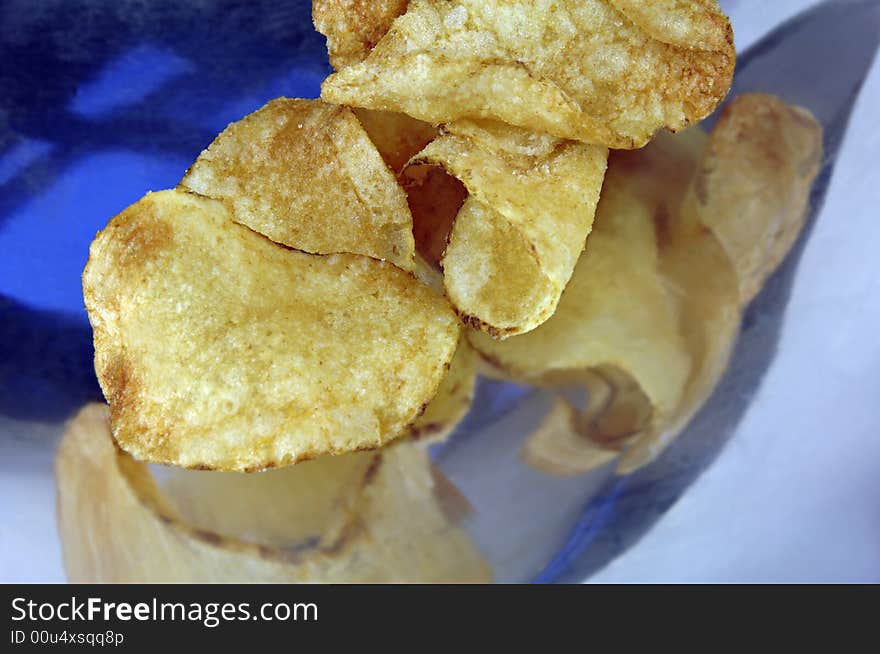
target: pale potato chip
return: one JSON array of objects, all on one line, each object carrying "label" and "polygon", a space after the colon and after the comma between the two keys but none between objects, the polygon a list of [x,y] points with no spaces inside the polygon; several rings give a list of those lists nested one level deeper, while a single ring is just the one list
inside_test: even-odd
[{"label": "pale potato chip", "polygon": [[476,347],[495,367],[518,380],[535,382],[559,388],[582,387],[587,390],[586,406],[577,406],[568,399],[554,409],[524,444],[522,455],[525,462],[547,473],[564,476],[578,474],[609,462],[623,452],[649,440],[676,416],[685,395],[693,364],[691,348],[681,332],[680,295],[672,292],[662,270],[666,236],[656,222],[663,198],[682,198],[705,139],[698,133],[687,134],[665,138],[636,153],[613,153],[589,244],[581,259],[553,317],[535,331],[498,343],[474,332],[468,335]]},{"label": "pale potato chip", "polygon": [[405,195],[361,124],[350,109],[312,100],[279,98],[225,129],[199,157],[181,181],[181,188],[228,203],[236,221],[284,245],[308,252],[321,254],[352,253],[390,261],[407,270],[413,267],[414,244],[411,218]]},{"label": "pale potato chip", "polygon": [[806,217],[810,190],[822,163],[822,129],[810,113],[767,94],[744,94],[735,98],[723,110],[711,135],[708,153],[693,184],[684,209],[693,213],[715,233],[736,267],[742,302],[746,303],[754,297],[794,243],[802,228]]},{"label": "pale potato chip", "polygon": [[355,108],[354,112],[364,129],[386,163],[398,175],[410,159],[420,151],[440,133],[433,125],[412,118],[404,114]]},{"label": "pale potato chip", "polygon": [[[639,369],[619,369],[600,366],[578,374],[568,373],[560,381],[581,384],[587,389],[587,405],[583,410],[562,399],[527,441],[523,450],[523,459],[537,469],[559,476],[579,474],[605,464],[622,453],[616,469],[619,474],[629,473],[654,460],[679,434],[713,391],[725,368],[737,336],[740,319],[736,277],[728,259],[712,233],[696,223],[690,223],[680,214],[670,216],[662,198],[658,198],[659,276],[663,279],[676,306],[678,325],[690,363],[686,382],[679,377],[680,397],[673,411],[656,412],[641,386],[649,381]],[[678,194],[673,189],[670,198]]]},{"label": "pale potato chip", "polygon": [[[698,128],[685,134],[668,137],[665,142],[649,145],[639,167],[629,169],[632,184],[640,188],[653,207],[660,251],[660,271],[677,303],[680,329],[691,360],[691,370],[676,412],[663,421],[656,422],[626,448],[618,464],[618,473],[625,474],[650,463],[677,437],[712,393],[726,368],[738,335],[741,316],[736,271],[714,234],[694,215],[683,210],[682,206],[700,166],[695,164],[706,156],[707,141]],[[650,184],[648,178],[661,181]]]},{"label": "pale potato chip", "polygon": [[659,132],[647,147],[637,150],[612,151],[609,158],[609,165],[614,167],[618,174],[628,180],[628,191],[650,206],[655,207],[655,218],[657,211],[673,212],[678,210],[690,189],[691,183],[708,148],[709,137],[701,127],[695,126],[677,133]]},{"label": "pale potato chip", "polygon": [[477,332],[469,332],[469,340],[483,356],[517,380],[536,383],[600,366],[615,366],[637,379],[659,416],[670,415],[678,404],[691,365],[679,331],[675,304],[658,272],[659,256],[651,207],[642,202],[625,177],[612,166],[608,173],[588,247],[581,257],[552,317],[534,331],[499,342]]},{"label": "pale potato chip", "polygon": [[318,256],[286,249],[233,222],[230,212],[222,203],[179,191],[153,193],[114,218],[93,242],[83,279],[85,302],[94,331],[97,375],[111,406],[114,435],[122,448],[145,460],[190,467],[230,470],[253,470],[289,464],[324,454],[379,447],[403,434],[436,393],[459,340],[460,327],[447,301],[395,265],[355,255]]},{"label": "pale potato chip", "polygon": [[[65,567],[70,581],[80,583],[234,582],[268,583],[490,582],[491,569],[467,537],[447,516],[448,483],[435,475],[426,455],[416,447],[399,445],[377,453],[355,453],[323,459],[287,469],[255,474],[176,472],[188,480],[159,488],[146,466],[115,447],[109,430],[107,406],[95,404],[85,407],[68,427],[57,454],[58,518]],[[281,525],[290,520],[305,520],[307,524]],[[244,516],[246,506],[253,507],[254,516]],[[235,520],[225,513],[227,502]]]},{"label": "pale potato chip", "polygon": [[[404,174],[414,180],[425,179],[425,166],[441,167],[462,182],[469,193],[456,217],[442,261],[447,295],[465,322],[498,338],[530,331],[551,317],[590,232],[606,167],[607,149],[554,138],[499,124],[462,121],[448,127],[448,132],[436,139],[414,158]],[[443,219],[448,210],[434,212]]]},{"label": "pale potato chip", "polygon": [[735,271],[715,236],[699,223],[688,222],[683,216],[676,218],[674,213],[667,220],[661,252],[661,271],[678,301],[679,324],[691,361],[691,370],[680,401],[674,413],[655,423],[625,451],[618,464],[618,472],[623,475],[650,463],[677,437],[712,393],[726,368],[738,336],[741,316]]},{"label": "pale potato chip", "polygon": [[331,65],[337,69],[363,60],[389,28],[394,19],[405,11],[409,0],[312,0],[312,16],[315,29],[327,38],[327,46]]},{"label": "pale potato chip", "polygon": [[417,253],[415,260],[414,276],[423,284],[427,286],[437,294],[443,294],[444,291],[442,271],[428,260],[424,257]]},{"label": "pale potato chip", "polygon": [[[623,179],[628,192],[653,214],[658,248],[658,272],[675,307],[679,328],[690,363],[688,376],[675,409],[646,421],[638,397],[626,392],[622,412],[619,398],[627,380],[613,380],[605,391],[570,373],[565,381],[581,383],[590,388],[588,407],[583,411],[569,404],[554,411],[525,445],[524,459],[550,474],[576,474],[606,462],[609,450],[622,452],[617,468],[620,475],[631,472],[654,460],[681,432],[712,393],[725,370],[738,335],[741,305],[751,298],[794,241],[802,222],[810,187],[821,156],[821,131],[807,114],[772,97],[749,95],[733,100],[708,140],[697,130],[661,137],[639,152],[615,153],[610,163],[608,179]],[[607,186],[586,260],[600,248],[598,237],[605,215],[602,209],[618,190],[612,183]],[[641,386],[647,378],[639,371],[624,365],[619,368]],[[575,457],[571,451],[579,446],[584,450]],[[613,412],[613,429],[605,416]]]},{"label": "pale potato chip", "polygon": [[578,415],[573,406],[564,400],[558,399],[522,446],[521,457],[523,462],[535,469],[557,477],[575,476],[609,463],[619,456],[619,451],[588,439],[577,428]]},{"label": "pale potato chip", "polygon": [[363,61],[343,67],[324,81],[321,97],[335,103],[404,113],[436,125],[462,119],[491,119],[564,138],[616,148],[641,148],[661,127],[678,130],[709,115],[728,93],[736,58],[731,27],[714,0],[689,3],[664,0],[659,9],[640,6],[650,4],[608,0],[553,0],[541,3],[513,3],[502,0],[411,0],[405,13],[397,19]]},{"label": "pale potato chip", "polygon": [[293,466],[263,472],[244,474],[235,472],[195,471],[176,467],[154,466],[153,475],[160,493],[186,524],[197,529],[213,532],[225,537],[281,548],[300,548],[314,544],[329,545],[336,541],[351,520],[349,510],[362,490],[362,482],[372,465],[376,465],[377,457],[374,452],[354,452],[332,457],[322,457]]},{"label": "pale potato chip", "polygon": [[628,473],[653,460],[679,434],[711,394],[725,370],[739,330],[740,307],[751,300],[788,252],[804,225],[810,190],[822,160],[822,129],[807,111],[765,94],[744,94],[732,100],[722,113],[710,137],[705,154],[693,177],[680,209],[680,218],[667,226],[663,260],[664,274],[681,296],[682,329],[695,365],[681,404],[673,419],[627,451],[619,462],[619,472]]}]

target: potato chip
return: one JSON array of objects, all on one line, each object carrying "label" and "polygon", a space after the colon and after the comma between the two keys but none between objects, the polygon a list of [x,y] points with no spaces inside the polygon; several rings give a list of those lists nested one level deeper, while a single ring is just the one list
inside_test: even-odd
[{"label": "potato chip", "polygon": [[[417,252],[437,268],[445,250],[455,217],[468,193],[462,183],[439,169],[422,165],[422,172],[415,177],[399,179],[405,186],[409,208],[412,215],[413,233]],[[439,130],[431,125],[399,113],[354,109],[355,113],[388,166],[399,176],[410,160],[414,156],[439,135]],[[444,292],[441,281],[440,292]]]},{"label": "potato chip", "polygon": [[677,133],[659,132],[647,147],[639,150],[629,150],[613,151],[609,158],[609,165],[614,167],[618,175],[627,179],[627,191],[655,209],[655,217],[664,212],[668,214],[678,210],[690,189],[691,182],[708,148],[709,136],[698,125]]},{"label": "potato chip", "polygon": [[[317,460],[287,469],[244,475],[233,473],[177,471],[175,482],[159,487],[146,466],[115,448],[109,429],[107,406],[95,404],[85,407],[68,427],[57,454],[58,520],[65,566],[70,581],[82,583],[133,582],[272,582],[352,583],[387,582],[488,582],[492,571],[464,533],[446,515],[448,480],[439,484],[426,455],[414,446],[396,446],[377,453],[355,453]],[[236,518],[230,521],[226,506]],[[304,524],[279,524],[303,520]],[[254,514],[245,516],[248,505]]]},{"label": "potato chip", "polygon": [[580,432],[577,426],[578,414],[572,405],[559,398],[550,410],[525,442],[521,454],[522,461],[534,469],[559,477],[575,476],[609,463],[619,456],[619,451],[602,445],[587,438]]},{"label": "potato chip", "polygon": [[[618,472],[624,474],[643,466],[655,459],[680,433],[711,394],[726,368],[737,337],[741,318],[736,271],[714,234],[695,216],[682,209],[682,200],[690,191],[680,181],[693,179],[700,167],[692,164],[706,155],[705,138],[693,138],[690,145],[682,135],[668,138],[665,149],[651,144],[639,170],[630,169],[633,183],[644,189],[651,185],[644,183],[648,177],[665,180],[653,189],[653,203],[660,250],[660,271],[678,305],[679,324],[691,361],[691,370],[676,412],[663,421],[655,423],[628,447],[618,463]],[[678,170],[678,175],[674,181],[669,172]],[[700,130],[688,130],[696,137]]]},{"label": "potato chip", "polygon": [[677,220],[667,226],[663,260],[664,274],[681,296],[682,329],[695,365],[675,418],[630,448],[619,461],[619,472],[628,473],[653,460],[680,433],[711,394],[725,370],[739,330],[740,315],[739,306],[751,300],[794,243],[803,226],[810,190],[822,160],[822,129],[807,111],[765,94],[743,94],[726,106],[710,137],[705,155],[695,172]]},{"label": "potato chip", "polygon": [[714,0],[651,0],[647,3],[643,0],[609,0],[611,4],[630,21],[658,41],[682,48],[721,52],[726,51],[730,45],[728,41],[731,31],[727,18],[721,13],[718,3]]},{"label": "potato chip", "polygon": [[[476,383],[478,357],[466,338],[462,336],[448,370],[435,396],[409,430],[411,439],[426,445],[442,442],[448,438],[469,410],[473,399]],[[442,272],[418,254],[414,273],[417,279],[439,294],[443,294],[443,283]]]},{"label": "potato chip", "polygon": [[[697,130],[662,136],[641,151],[615,153],[609,165],[609,180],[623,179],[628,192],[653,213],[658,247],[658,272],[676,309],[678,327],[691,365],[675,409],[645,421],[638,396],[626,391],[626,379],[611,379],[606,390],[571,372],[565,381],[582,383],[589,388],[589,403],[584,411],[566,403],[552,412],[524,447],[524,460],[552,474],[576,474],[606,462],[610,451],[623,452],[616,470],[625,475],[653,461],[679,434],[712,393],[725,370],[739,330],[741,304],[748,301],[793,242],[798,231],[820,155],[821,131],[806,113],[769,96],[749,95],[734,99],[708,140]],[[607,183],[586,261],[601,250],[600,234],[608,203],[620,188]],[[625,365],[619,367],[652,396],[643,373]],[[611,428],[606,415],[616,414]],[[582,450],[576,457],[572,452],[579,444]],[[566,304],[564,295],[557,316]]]},{"label": "potato chip", "polygon": [[729,260],[714,235],[701,224],[687,221],[682,214],[677,219],[674,213],[665,225],[664,241],[661,250],[661,272],[668,281],[671,292],[678,296],[680,329],[691,360],[691,370],[680,401],[674,413],[655,423],[625,451],[618,464],[618,473],[625,474],[650,463],[678,436],[709,397],[726,369],[739,331],[740,316],[736,274]]},{"label": "potato chip", "polygon": [[722,112],[711,136],[708,153],[693,184],[685,209],[693,213],[714,232],[735,265],[739,279],[742,302],[746,303],[754,297],[794,243],[804,224],[811,187],[822,162],[822,129],[814,118],[804,109],[786,104],[778,98],[764,94],[745,94],[735,98]]},{"label": "potato chip", "polygon": [[317,31],[326,36],[330,62],[333,67],[338,69],[363,60],[389,28],[394,19],[405,11],[409,0],[313,0],[312,7],[313,22]]},{"label": "potato chip", "polygon": [[411,436],[420,442],[430,444],[445,441],[470,409],[476,385],[477,367],[477,357],[472,347],[466,339],[462,338],[450,365],[449,370],[441,383],[436,395],[427,406],[424,412],[410,428]]},{"label": "potato chip", "polygon": [[236,221],[284,245],[308,252],[321,254],[352,253],[390,261],[407,270],[412,270],[414,247],[411,218],[405,195],[351,109],[329,105],[320,101],[281,98],[272,101],[258,111],[227,127],[199,157],[181,181],[181,188],[228,203]]},{"label": "potato chip", "polygon": [[188,526],[225,537],[281,548],[300,548],[312,544],[330,545],[341,536],[351,520],[349,511],[362,491],[362,481],[378,460],[375,452],[355,452],[333,457],[322,457],[293,466],[262,472],[245,474],[233,472],[196,471],[175,467],[154,466],[153,475],[159,491],[167,503]]},{"label": "potato chip", "polygon": [[675,305],[658,273],[659,256],[651,208],[640,200],[625,176],[610,168],[607,177],[588,248],[581,257],[552,317],[532,332],[500,342],[473,331],[468,337],[480,353],[517,380],[538,383],[559,375],[607,365],[617,366],[637,379],[659,414],[668,416],[678,404],[691,365],[679,332]]},{"label": "potato chip", "polygon": [[403,434],[436,393],[458,343],[460,327],[447,301],[395,265],[355,255],[318,256],[286,249],[233,222],[224,204],[176,190],[151,194],[113,219],[94,241],[83,277],[84,297],[95,334],[96,372],[111,406],[114,435],[122,448],[143,460],[183,466],[228,470],[253,470],[289,464],[323,454],[378,447]]},{"label": "potato chip", "polygon": [[[406,170],[406,175],[401,178],[407,191],[409,205],[413,219],[413,228],[417,253],[433,266],[439,269],[448,244],[456,218],[468,195],[466,187],[457,179],[441,168],[430,165],[411,165]],[[443,286],[441,277],[441,290]]]},{"label": "potato chip", "polygon": [[696,353],[682,333],[682,292],[673,292],[663,273],[669,235],[658,228],[657,217],[665,211],[663,201],[681,201],[706,137],[690,130],[682,135],[663,137],[642,151],[613,153],[589,246],[582,257],[553,317],[535,331],[498,344],[476,332],[468,335],[476,347],[491,363],[516,379],[564,388],[575,385],[587,389],[585,407],[578,406],[566,399],[556,406],[524,444],[522,455],[527,463],[547,473],[564,476],[578,474],[604,464],[643,443],[656,442],[664,427],[675,419],[686,395]]},{"label": "potato chip", "polygon": [[414,180],[425,179],[424,166],[439,166],[462,182],[469,193],[457,214],[442,261],[447,293],[463,320],[499,339],[532,330],[552,315],[591,229],[606,166],[607,149],[559,139],[497,124],[463,121],[449,126],[448,132],[430,143],[411,163],[404,175]]},{"label": "potato chip", "polygon": [[420,151],[440,133],[433,125],[412,118],[404,114],[355,108],[354,112],[364,129],[386,163],[398,175],[410,159]]},{"label": "potato chip", "polygon": [[731,27],[715,1],[644,3],[610,0],[555,0],[539,3],[513,3],[502,0],[411,0],[405,13],[397,19],[364,60],[338,69],[322,86],[322,98],[335,103],[404,113],[436,125],[463,119],[491,119],[564,138],[616,148],[641,148],[661,127],[677,130],[708,116],[728,93],[736,58]]}]

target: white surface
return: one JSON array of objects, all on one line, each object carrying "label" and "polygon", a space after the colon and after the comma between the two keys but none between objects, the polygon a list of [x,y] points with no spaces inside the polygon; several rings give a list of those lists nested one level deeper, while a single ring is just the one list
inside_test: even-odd
[{"label": "white surface", "polygon": [[[880,581],[880,373],[880,176],[875,159],[880,151],[880,130],[875,126],[880,109],[880,66],[876,63],[857,103],[825,204],[801,262],[780,341],[780,352],[735,436],[717,460],[643,539],[592,579],[599,582],[663,582]],[[814,3],[801,1],[763,2],[742,0],[722,3],[731,16],[740,51],[785,18]]]},{"label": "white surface", "polygon": [[52,476],[54,448],[46,448],[60,428],[16,421],[0,416],[0,459],[3,463],[3,471],[0,475],[0,583],[58,583],[66,581],[61,560],[61,549],[55,522],[55,484]]}]

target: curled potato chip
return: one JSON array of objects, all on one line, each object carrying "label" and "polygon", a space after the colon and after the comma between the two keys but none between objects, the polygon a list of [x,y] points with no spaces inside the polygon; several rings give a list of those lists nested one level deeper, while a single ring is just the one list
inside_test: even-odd
[{"label": "curled potato chip", "polygon": [[[454,218],[466,195],[463,185],[455,179],[440,171],[431,170],[415,184],[410,180],[400,180],[407,185],[407,199],[412,216],[413,234],[417,251],[434,264],[439,265]],[[355,113],[384,160],[398,177],[412,158],[439,135],[439,130],[432,125],[399,113],[361,109],[354,109]]]},{"label": "curled potato chip", "polygon": [[[681,201],[706,139],[694,129],[680,135],[664,136],[641,151],[613,153],[590,242],[581,259],[553,317],[533,332],[498,344],[474,332],[468,337],[491,363],[515,378],[560,387],[579,386],[587,390],[585,407],[562,399],[523,446],[524,461],[554,476],[578,474],[608,462],[624,451],[648,449],[676,418],[686,397],[698,352],[682,331],[682,307],[688,290],[674,289],[664,273],[665,260],[676,225],[666,218],[666,202]],[[722,257],[720,264],[723,272],[731,267]]]},{"label": "curled potato chip", "polygon": [[355,108],[354,112],[364,129],[386,163],[398,175],[410,159],[420,151],[440,133],[433,125],[412,118],[404,114]]},{"label": "curled potato chip", "polygon": [[736,275],[730,262],[714,235],[700,223],[688,222],[682,214],[676,219],[674,214],[663,227],[665,240],[661,249],[661,272],[669,284],[671,292],[677,296],[680,329],[691,360],[691,370],[676,410],[661,421],[657,421],[626,449],[618,464],[618,473],[625,474],[650,463],[675,439],[709,397],[726,369],[738,334],[741,319]]},{"label": "curled potato chip", "polygon": [[638,197],[626,178],[612,167],[608,174],[587,250],[582,254],[553,316],[533,332],[499,342],[477,332],[468,333],[470,341],[484,357],[517,380],[539,383],[603,365],[613,365],[629,373],[639,381],[659,414],[669,414],[677,406],[690,364],[678,328],[676,307],[658,273],[659,257],[652,212]]},{"label": "curled potato chip", "polygon": [[[446,291],[463,320],[499,339],[532,330],[552,315],[591,229],[607,162],[606,148],[565,141],[499,124],[463,122],[448,126],[448,132],[430,143],[411,163],[404,174],[416,183],[431,175],[430,167],[440,167],[463,183],[468,193],[456,217],[442,260]],[[434,213],[442,224],[448,212],[445,203]]]},{"label": "curled potato chip", "polygon": [[559,399],[524,443],[521,453],[522,460],[531,467],[558,477],[576,476],[588,470],[600,467],[616,459],[620,455],[617,450],[606,447],[587,438],[580,432],[577,425],[578,415],[574,407],[565,400]]},{"label": "curled potato chip", "polygon": [[[741,304],[747,301],[795,240],[816,168],[822,135],[808,115],[769,96],[747,96],[734,100],[708,140],[697,130],[659,137],[641,152],[615,153],[609,168],[609,179],[623,178],[628,192],[653,213],[658,247],[658,272],[675,307],[679,330],[691,365],[675,410],[645,421],[637,395],[626,392],[627,380],[605,377],[610,383],[605,390],[578,374],[573,381],[584,384],[590,393],[586,410],[567,403],[553,412],[526,445],[524,459],[551,474],[575,474],[605,462],[609,451],[623,452],[616,468],[622,475],[650,463],[684,428],[714,390],[725,369],[738,334]],[[602,203],[586,261],[600,249],[599,233],[605,216]],[[763,112],[774,115],[752,131],[742,131],[743,124],[751,124],[749,117]],[[640,386],[648,380],[640,371],[620,366]],[[762,218],[757,205],[750,206],[749,194],[769,213]],[[607,184],[603,204],[619,189]],[[607,413],[615,413],[614,428],[608,426]],[[571,455],[578,442],[584,449],[578,456]]]},{"label": "curled potato chip", "polygon": [[388,30],[393,20],[404,12],[409,0],[313,0],[312,7],[313,22],[316,30],[327,38],[327,46],[331,65],[337,69],[363,60],[381,38]]},{"label": "curled potato chip", "polygon": [[284,245],[312,253],[354,253],[390,261],[407,270],[412,270],[414,249],[412,222],[405,195],[361,124],[350,109],[312,100],[279,98],[225,129],[199,157],[181,181],[181,188],[228,203],[236,221]]},{"label": "curled potato chip", "polygon": [[745,94],[734,99],[724,110],[711,135],[702,162],[695,172],[676,221],[666,225],[663,272],[681,298],[681,325],[694,365],[681,404],[673,419],[626,451],[618,465],[620,473],[630,472],[653,460],[685,427],[714,390],[727,365],[740,325],[740,306],[751,300],[793,245],[804,224],[810,189],[820,167],[822,148],[822,129],[807,111],[766,94]]},{"label": "curled potato chip", "polygon": [[804,109],[786,104],[776,97],[764,94],[744,94],[735,98],[724,108],[711,135],[708,153],[699,170],[687,199],[685,210],[695,213],[701,222],[713,230],[736,267],[742,300],[745,304],[754,297],[794,243],[804,224],[811,186],[820,168],[822,157],[822,130],[816,120]]},{"label": "curled potato chip", "polygon": [[[678,305],[679,324],[691,361],[691,370],[680,401],[675,412],[664,420],[655,423],[626,448],[618,464],[618,472],[622,474],[635,470],[654,460],[682,431],[711,394],[726,368],[738,334],[741,317],[736,271],[714,234],[695,216],[682,209],[682,197],[686,197],[681,184],[673,184],[666,180],[665,193],[659,185],[654,191],[655,218],[660,246],[660,271]],[[672,137],[670,143],[681,147],[678,152],[655,150],[643,169],[633,175],[634,181],[647,177],[662,178],[677,166],[680,172],[690,171],[690,175],[678,179],[692,179],[699,167],[690,167],[686,161],[706,148],[690,147],[681,137]]]},{"label": "curled potato chip", "polygon": [[232,472],[196,471],[175,467],[153,466],[152,475],[163,498],[188,526],[229,538],[280,548],[300,548],[313,544],[330,545],[342,536],[350,521],[349,509],[354,505],[363,489],[363,480],[378,460],[376,452],[355,452],[333,457],[323,457],[294,466],[257,473],[244,474]]},{"label": "curled potato chip", "polygon": [[449,482],[435,475],[425,454],[414,446],[396,446],[377,453],[356,453],[326,458],[282,470],[246,475],[232,473],[176,471],[172,480],[158,485],[147,467],[115,447],[109,430],[107,406],[97,404],[86,406],[69,425],[57,454],[58,520],[66,571],[71,582],[272,582],[348,583],[353,582],[489,582],[490,568],[461,529],[450,520],[446,507]]},{"label": "curled potato chip", "polygon": [[401,112],[435,124],[464,119],[491,119],[559,137],[617,148],[641,148],[659,128],[680,129],[709,115],[727,94],[735,63],[732,29],[715,1],[642,3],[619,0],[558,0],[540,3],[513,3],[500,0],[413,0],[362,62],[351,63],[326,79],[322,87],[322,98],[340,104]]},{"label": "curled potato chip", "polygon": [[[464,184],[441,168],[427,165],[419,165],[406,168],[406,175],[401,178],[407,190],[408,200],[413,219],[414,235],[417,253],[433,266],[439,269],[448,244],[456,218],[469,194]],[[443,285],[441,276],[441,290]]]},{"label": "curled potato chip", "polygon": [[388,263],[354,255],[317,256],[286,249],[235,223],[222,203],[179,191],[152,193],[113,219],[93,242],[83,279],[85,302],[94,331],[96,372],[111,408],[114,435],[122,448],[145,460],[182,466],[229,470],[253,470],[289,464],[324,454],[379,447],[404,433],[436,393],[459,340],[460,326],[446,300],[404,271]]}]

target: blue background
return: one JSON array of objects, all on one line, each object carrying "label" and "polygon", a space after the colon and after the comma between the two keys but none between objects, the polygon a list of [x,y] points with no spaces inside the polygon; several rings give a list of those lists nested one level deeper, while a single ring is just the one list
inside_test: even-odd
[{"label": "blue background", "polygon": [[323,37],[312,29],[309,2],[215,2],[207,3],[53,0],[37,2],[6,2],[0,9],[0,275],[0,402],[1,413],[17,418],[64,419],[85,401],[101,397],[92,369],[91,334],[83,306],[80,279],[92,237],[111,217],[150,191],[174,187],[197,155],[228,124],[278,96],[317,97],[328,68]]}]

